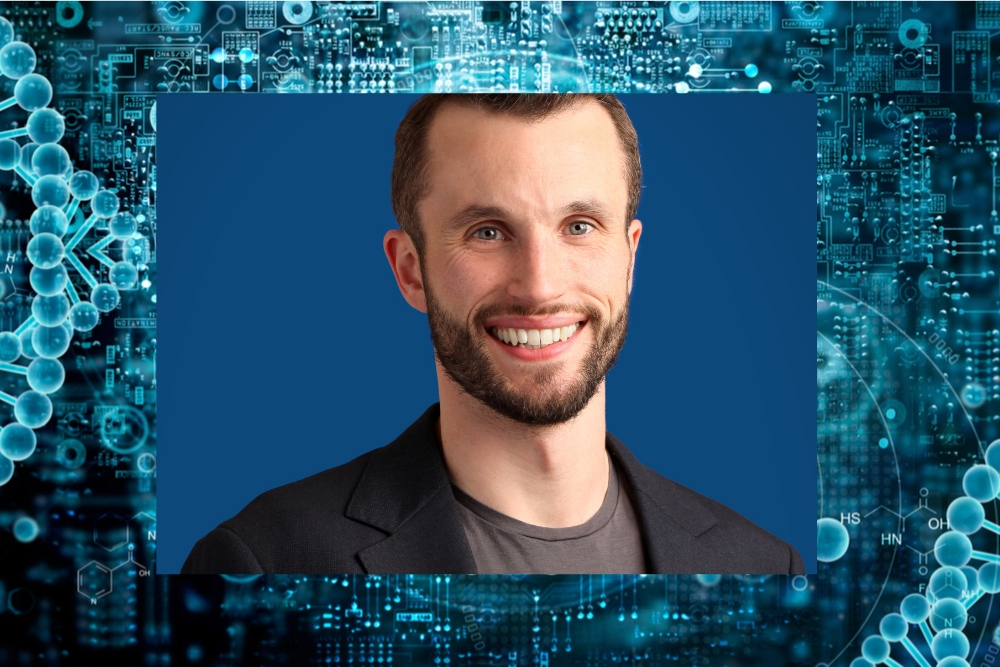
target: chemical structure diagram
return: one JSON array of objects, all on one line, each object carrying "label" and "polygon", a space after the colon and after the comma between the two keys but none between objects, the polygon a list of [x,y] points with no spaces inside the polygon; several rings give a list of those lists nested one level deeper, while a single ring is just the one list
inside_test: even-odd
[{"label": "chemical structure diagram", "polygon": [[903,514],[881,504],[858,518],[858,513],[842,515],[841,520],[848,523],[858,523],[879,512],[884,511],[898,518],[900,526],[898,532],[882,533],[878,539],[881,546],[903,546],[917,554],[919,566],[918,573],[922,576],[928,575],[928,555],[934,552],[934,548],[922,551],[912,546],[909,542],[904,540],[907,519],[916,514],[922,519],[926,519],[927,528],[933,531],[948,530],[948,520],[940,517],[939,512],[929,507],[928,502],[929,489],[925,487],[919,489],[919,499],[916,507],[907,513]]},{"label": "chemical structure diagram", "polygon": [[110,554],[120,551],[124,546],[128,549],[124,559],[116,565],[110,566],[98,560],[91,560],[77,570],[77,592],[88,599],[92,605],[96,605],[98,600],[114,592],[114,579],[116,571],[131,565],[139,577],[151,576],[150,568],[136,558],[136,537],[148,547],[155,548],[156,530],[156,518],[142,511],[127,520],[114,513],[106,513],[94,521],[93,542]]}]

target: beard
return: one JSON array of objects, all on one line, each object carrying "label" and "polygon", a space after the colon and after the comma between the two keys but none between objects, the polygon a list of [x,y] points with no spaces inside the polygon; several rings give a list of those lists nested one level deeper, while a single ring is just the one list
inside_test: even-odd
[{"label": "beard", "polygon": [[[497,413],[517,422],[537,426],[550,426],[566,422],[574,417],[587,405],[618,358],[627,334],[629,299],[627,288],[623,309],[606,320],[596,308],[562,305],[541,309],[512,305],[508,306],[492,305],[483,308],[473,316],[472,332],[460,319],[451,316],[434,297],[426,278],[424,282],[430,329],[436,356],[448,376],[460,386],[463,391]],[[520,385],[516,385],[500,372],[487,349],[485,321],[493,316],[541,316],[558,314],[564,312],[580,312],[586,315],[586,328],[593,328],[592,345],[583,358],[578,375],[569,382],[559,381],[559,373],[566,364],[561,361],[536,362],[538,366]]]}]

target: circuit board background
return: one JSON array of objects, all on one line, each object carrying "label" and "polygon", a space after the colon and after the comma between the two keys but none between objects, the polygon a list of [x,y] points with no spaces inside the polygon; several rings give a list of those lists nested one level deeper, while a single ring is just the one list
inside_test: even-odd
[{"label": "circuit board background", "polygon": [[[35,307],[30,267],[45,259],[31,215],[44,196],[28,185],[44,168],[68,175],[64,155],[53,149],[36,161],[27,149],[0,148],[0,184],[5,212],[0,237],[10,270],[1,275],[3,327],[65,366],[66,380],[29,453],[0,490],[0,600],[4,601],[2,664],[279,664],[378,663],[526,665],[634,663],[848,665],[861,657],[922,665],[951,655],[990,665],[1000,649],[996,633],[997,494],[1000,479],[983,464],[1000,465],[1000,409],[1000,287],[997,275],[996,161],[1000,142],[996,66],[1000,3],[535,2],[381,3],[59,3],[6,3],[0,10],[12,28],[4,41],[30,44],[33,63],[20,46],[0,57],[11,137],[22,143],[27,113],[18,107],[39,92],[15,85],[32,69],[49,80],[66,132],[60,138],[75,169],[93,172],[109,195],[67,208],[66,247],[83,242],[65,291],[111,315],[89,330],[80,306],[71,338],[30,318],[53,315]],[[490,90],[548,92],[807,94],[817,104],[817,357],[818,517],[822,520],[819,573],[809,577],[568,576],[152,577],[155,549],[156,94],[178,92],[464,92]],[[894,616],[911,594],[935,604],[901,639]],[[33,395],[21,402],[25,422],[38,423],[46,402]],[[27,391],[19,372],[5,368],[4,396]],[[25,445],[27,434],[12,428],[7,453]],[[10,150],[29,157],[16,168]]]}]

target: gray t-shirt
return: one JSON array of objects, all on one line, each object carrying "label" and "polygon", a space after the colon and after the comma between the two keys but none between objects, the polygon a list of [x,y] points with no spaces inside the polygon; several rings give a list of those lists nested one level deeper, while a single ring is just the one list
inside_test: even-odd
[{"label": "gray t-shirt", "polygon": [[541,527],[523,522],[501,513],[480,502],[452,484],[462,521],[480,574],[560,574],[611,573],[646,573],[641,530],[625,481],[609,455],[609,482],[604,502],[595,515],[583,524],[562,528]]}]

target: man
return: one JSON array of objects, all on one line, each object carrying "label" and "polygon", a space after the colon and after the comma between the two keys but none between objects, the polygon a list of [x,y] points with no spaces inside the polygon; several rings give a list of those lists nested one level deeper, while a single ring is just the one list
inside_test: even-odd
[{"label": "man", "polygon": [[643,224],[635,218],[642,182],[636,134],[621,103],[611,95],[428,95],[415,102],[398,128],[392,179],[392,205],[401,228],[385,234],[384,249],[402,295],[412,307],[427,313],[435,352],[440,400],[392,443],[335,468],[263,494],[196,544],[181,573],[805,573],[800,555],[792,547],[726,507],[668,480],[640,463],[605,427],[605,376],[624,345],[634,264]]}]

